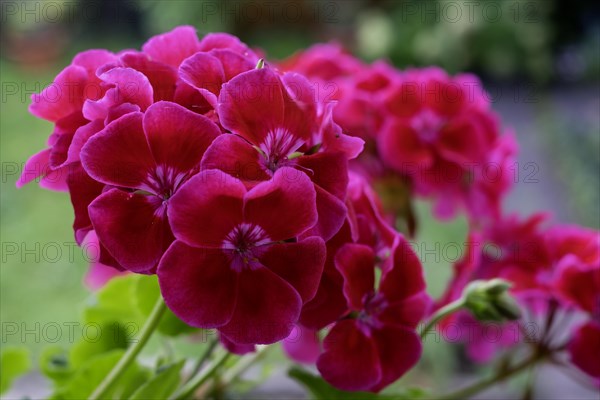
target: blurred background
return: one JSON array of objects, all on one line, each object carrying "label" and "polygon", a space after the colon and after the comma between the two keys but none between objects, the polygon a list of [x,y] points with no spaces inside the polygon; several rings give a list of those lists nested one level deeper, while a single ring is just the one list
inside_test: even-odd
[{"label": "blurred background", "polygon": [[[86,269],[86,255],[74,247],[71,228],[72,213],[67,194],[44,191],[34,184],[17,191],[14,184],[26,158],[43,148],[52,125],[28,114],[29,96],[45,87],[77,52],[90,48],[105,48],[116,51],[126,48],[139,48],[148,37],[186,23],[197,27],[200,36],[208,32],[225,31],[236,35],[251,46],[262,48],[270,59],[282,59],[316,42],[337,41],[364,60],[387,58],[397,67],[438,65],[453,73],[468,71],[479,75],[494,99],[493,108],[501,115],[505,127],[515,129],[520,143],[519,172],[533,179],[521,179],[506,203],[506,210],[528,215],[538,210],[549,210],[557,222],[576,223],[598,229],[600,224],[600,3],[585,0],[491,1],[395,0],[291,1],[227,0],[118,1],[114,0],[2,1],[0,10],[1,58],[0,160],[2,165],[0,303],[2,326],[2,346],[26,343],[36,357],[48,342],[36,324],[77,322],[78,307],[90,294],[81,283]],[[419,369],[403,380],[436,388],[456,379],[466,379],[477,368],[465,361],[460,350],[432,342]],[[466,234],[466,223],[461,217],[444,225],[429,218],[428,203],[417,207],[423,229],[418,239],[422,243],[462,242]],[[432,295],[439,295],[450,272],[449,263],[435,257],[425,262]],[[553,370],[548,370],[538,398],[574,397],[576,384],[553,380]],[[261,390],[301,396],[301,392],[290,381],[275,377]],[[68,344],[68,335],[61,335],[56,344]],[[583,399],[592,392],[579,389]],[[15,323],[19,333],[9,334]],[[511,387],[503,387],[503,395],[511,392]],[[488,399],[499,394],[489,391]]]}]

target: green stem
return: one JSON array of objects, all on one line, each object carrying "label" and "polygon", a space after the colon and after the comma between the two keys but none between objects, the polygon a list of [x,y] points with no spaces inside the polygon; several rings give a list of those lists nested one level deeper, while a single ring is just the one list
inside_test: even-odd
[{"label": "green stem", "polygon": [[127,350],[121,358],[88,399],[90,400],[97,400],[105,397],[106,393],[110,388],[127,369],[129,365],[133,362],[145,345],[158,325],[162,316],[167,308],[161,296],[159,297],[143,327],[142,327],[138,341],[129,346]]},{"label": "green stem", "polygon": [[534,353],[532,356],[509,368],[500,370],[495,374],[476,383],[445,395],[436,396],[437,399],[445,400],[466,399],[496,384],[533,366],[545,357],[543,353]]},{"label": "green stem", "polygon": [[223,365],[230,355],[230,353],[224,350],[203,372],[199,374],[194,377],[188,382],[177,392],[171,398],[177,400],[182,400],[191,398],[196,390],[198,388],[211,378],[212,378],[215,372]]},{"label": "green stem", "polygon": [[267,354],[268,350],[276,346],[259,346],[256,352],[245,356],[238,359],[235,364],[224,373],[220,380],[214,380],[206,383],[198,392],[202,398],[207,397],[204,396],[217,388],[214,386],[227,387],[253,365]]},{"label": "green stem", "polygon": [[208,360],[213,353],[219,343],[218,339],[214,338],[209,344],[206,350],[198,360],[189,376],[189,380],[188,381],[193,379],[193,377],[199,373],[203,364]]},{"label": "green stem", "polygon": [[434,328],[436,324],[444,318],[451,314],[460,310],[465,304],[465,299],[461,297],[453,302],[448,304],[437,311],[421,331],[420,336],[422,341],[428,333]]}]

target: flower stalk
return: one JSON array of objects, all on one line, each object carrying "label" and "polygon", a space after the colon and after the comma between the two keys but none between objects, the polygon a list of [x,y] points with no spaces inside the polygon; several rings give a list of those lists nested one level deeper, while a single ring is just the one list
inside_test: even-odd
[{"label": "flower stalk", "polygon": [[155,330],[159,323],[166,309],[166,305],[160,295],[152,310],[141,331],[138,341],[129,346],[122,358],[118,362],[95,390],[89,398],[89,400],[96,400],[104,398],[108,390],[117,382],[119,378],[127,369],[144,347]]}]

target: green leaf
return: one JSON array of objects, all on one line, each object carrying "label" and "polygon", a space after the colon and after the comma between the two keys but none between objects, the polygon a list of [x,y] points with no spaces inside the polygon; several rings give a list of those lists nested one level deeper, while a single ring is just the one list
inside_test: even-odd
[{"label": "green leaf", "polygon": [[126,327],[131,327],[136,328],[142,326],[145,317],[138,311],[133,293],[136,280],[136,275],[132,274],[113,278],[96,294],[94,299],[84,308],[83,318],[87,328],[91,331],[98,326],[107,326],[116,322],[121,324]]},{"label": "green leaf", "polygon": [[128,331],[127,327],[118,322],[112,322],[114,323],[99,325],[93,329],[95,331],[87,336],[84,334],[81,339],[71,347],[69,360],[72,368],[77,369],[85,362],[94,356],[116,349],[127,349],[129,336],[134,332]]},{"label": "green leaf", "polygon": [[423,389],[417,388],[411,388],[400,394],[376,394],[368,392],[346,392],[335,388],[321,378],[299,367],[292,367],[288,373],[289,376],[307,388],[315,400],[410,400],[423,399],[426,397]]},{"label": "green leaf", "polygon": [[181,377],[180,373],[185,363],[185,359],[169,366],[161,367],[155,376],[145,383],[131,396],[130,400],[166,399],[175,392],[181,381]]},{"label": "green leaf", "polygon": [[[113,350],[113,351],[95,356],[80,366],[74,373],[71,379],[55,391],[51,398],[56,400],[77,399],[84,399],[89,397],[95,389],[109,373],[123,355],[124,350]],[[106,398],[115,399],[125,399],[132,395],[137,389],[141,385],[147,380],[150,374],[148,370],[139,366],[137,363],[132,363],[124,373],[119,378],[115,384],[106,394]]]},{"label": "green leaf", "polygon": [[[158,282],[157,275],[137,275],[134,287],[134,301],[139,312],[145,317],[149,316],[154,305],[161,294]],[[191,333],[198,330],[182,322],[171,310],[167,309],[165,312],[157,329],[162,334],[168,336],[176,336],[182,334]]]},{"label": "green leaf", "polygon": [[7,347],[2,352],[0,356],[0,393],[6,392],[10,387],[13,381],[19,376],[24,374],[30,370],[31,366],[29,350],[24,347]]},{"label": "green leaf", "polygon": [[54,382],[56,386],[59,386],[65,382],[71,377],[73,370],[72,370],[67,352],[62,347],[55,345],[57,346],[51,346],[44,348],[40,357],[40,364],[39,362],[40,369],[43,374]]}]

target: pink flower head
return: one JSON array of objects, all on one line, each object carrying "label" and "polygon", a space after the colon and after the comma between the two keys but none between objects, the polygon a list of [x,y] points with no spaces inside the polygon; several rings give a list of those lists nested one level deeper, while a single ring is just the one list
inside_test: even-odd
[{"label": "pink flower head", "polygon": [[320,237],[299,238],[317,222],[316,195],[313,185],[304,173],[285,167],[278,170],[269,181],[263,182],[248,191],[242,182],[218,170],[205,170],[187,182],[172,198],[168,214],[177,241],[172,244],[159,265],[158,275],[162,293],[169,308],[184,321],[193,326],[205,328],[217,328],[224,337],[237,344],[264,344],[276,342],[288,336],[299,317],[302,304],[315,296],[325,260],[325,244]]},{"label": "pink flower head", "polygon": [[363,68],[362,63],[357,59],[345,51],[339,44],[333,43],[327,44],[317,44],[303,51],[299,52],[281,63],[280,68],[285,71],[294,71],[302,74],[312,81],[318,80],[322,81],[331,82],[342,78],[349,77],[358,72]]},{"label": "pink flower head", "polygon": [[101,242],[120,265],[133,272],[150,273],[155,271],[158,261],[173,239],[167,218],[167,210],[170,199],[183,183],[198,171],[201,158],[209,144],[220,134],[219,128],[205,117],[191,112],[176,104],[167,102],[158,102],[149,107],[145,113],[132,112],[112,122],[102,131],[91,138],[82,149],[81,157],[83,166],[92,179],[109,186],[88,207],[89,217]]},{"label": "pink flower head", "polygon": [[359,244],[346,244],[336,255],[336,266],[344,278],[343,290],[347,303],[349,313],[332,327],[324,341],[324,352],[317,361],[317,366],[324,379],[334,386],[343,390],[363,390],[377,392],[399,378],[417,362],[421,353],[421,343],[414,329],[426,312],[429,302],[424,290],[425,286],[420,262],[406,241],[402,237],[397,236],[389,257],[381,262],[382,276],[377,288],[375,281],[375,267],[381,261],[370,247]]},{"label": "pink flower head", "polygon": [[[503,195],[510,181],[508,171],[503,168],[506,159],[514,154],[514,142],[501,143],[497,118],[489,109],[489,102],[485,97],[479,81],[471,75],[461,75],[451,78],[439,68],[405,71],[384,94],[381,105],[386,114],[380,133],[376,138],[378,151],[385,166],[408,179],[417,194],[438,199],[437,215],[442,218],[453,216],[459,205],[467,209],[471,217],[476,219],[484,215],[499,218],[499,207],[496,198],[489,198],[490,194],[495,196]],[[488,205],[489,210],[481,205]]]},{"label": "pink flower head", "polygon": [[261,68],[242,73],[224,85],[219,96],[218,114],[223,127],[234,135],[221,135],[208,150],[202,162],[202,169],[216,168],[241,179],[250,187],[258,182],[270,179],[277,170],[286,167],[292,167],[305,172],[313,181],[317,195],[318,222],[311,232],[328,240],[339,230],[346,216],[345,198],[347,181],[347,160],[356,156],[362,149],[362,141],[342,134],[338,125],[333,122],[331,114],[333,104],[323,104],[316,101],[309,83],[302,76],[295,74],[286,74],[281,77],[271,68]]}]

